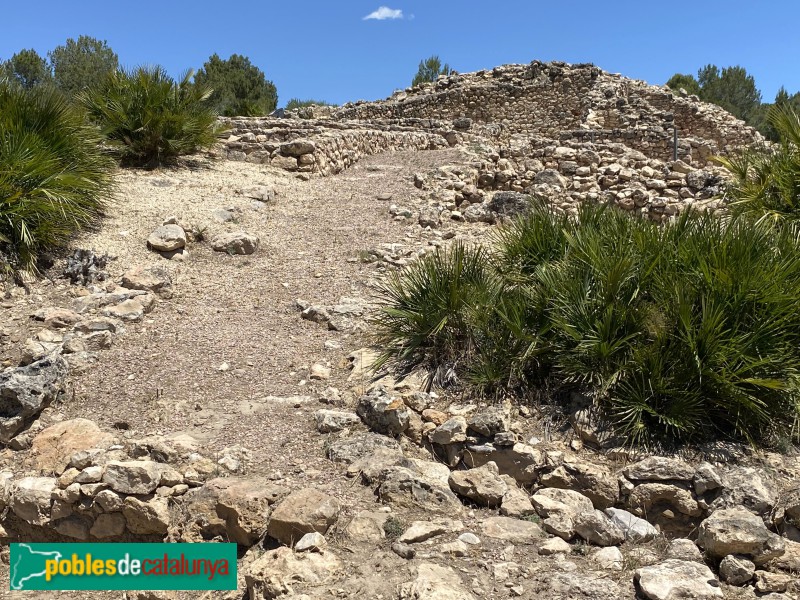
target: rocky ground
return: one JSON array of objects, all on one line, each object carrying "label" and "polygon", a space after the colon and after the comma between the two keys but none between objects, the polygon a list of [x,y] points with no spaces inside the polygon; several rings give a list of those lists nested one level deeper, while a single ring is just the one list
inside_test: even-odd
[{"label": "rocky ground", "polygon": [[[172,170],[120,172],[119,200],[99,229],[74,245],[112,257],[105,266],[87,261],[73,269],[77,284],[61,277],[66,261],[58,260],[48,280],[8,291],[2,303],[0,398],[0,503],[4,542],[57,540],[234,541],[240,545],[238,592],[130,594],[129,598],[384,598],[415,599],[596,598],[798,598],[800,563],[800,462],[796,452],[764,453],[729,445],[694,449],[681,456],[646,458],[618,448],[588,449],[603,438],[580,408],[562,418],[515,402],[493,405],[427,390],[421,376],[373,381],[364,367],[370,362],[368,314],[384,274],[453,239],[484,240],[502,215],[519,209],[525,200],[513,192],[480,195],[458,176],[473,166],[474,157],[454,149],[423,152],[393,152],[367,157],[336,177],[303,179],[269,166],[195,158]],[[36,598],[118,598],[121,594],[65,592]],[[465,220],[455,206],[481,206],[481,218]],[[8,590],[8,551],[3,552],[1,588]]]}]

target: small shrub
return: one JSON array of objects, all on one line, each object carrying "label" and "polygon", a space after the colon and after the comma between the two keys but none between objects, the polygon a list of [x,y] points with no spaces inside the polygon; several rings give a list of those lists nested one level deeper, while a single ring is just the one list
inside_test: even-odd
[{"label": "small shrub", "polygon": [[800,116],[788,106],[773,106],[768,113],[768,122],[777,134],[779,141],[776,146],[745,149],[736,156],[716,159],[733,175],[733,181],[727,191],[731,207],[735,213],[758,219],[765,219],[775,221],[800,220]]},{"label": "small shrub", "polygon": [[391,541],[395,540],[401,536],[405,530],[406,524],[400,519],[394,516],[389,516],[382,526],[388,540]]},{"label": "small shrub", "polygon": [[0,266],[7,271],[35,271],[37,257],[41,252],[65,245],[73,234],[96,223],[113,192],[113,161],[100,150],[101,138],[96,129],[87,125],[84,116],[66,101],[62,95],[44,85],[28,90],[0,79]]},{"label": "small shrub", "polygon": [[302,100],[298,98],[291,98],[287,103],[284,110],[292,110],[314,106],[334,106],[334,105],[325,101],[321,100],[316,100],[310,99],[306,100]]},{"label": "small shrub", "polygon": [[645,444],[725,436],[755,441],[786,436],[800,417],[800,229],[734,219],[726,223],[709,216],[685,215],[676,222],[663,226],[632,218],[614,209],[585,205],[576,218],[554,215],[543,203],[537,203],[531,213],[500,230],[491,250],[459,246],[424,258],[392,277],[383,292],[384,307],[376,321],[383,360],[407,367],[422,363],[435,368],[445,364],[481,392],[496,391],[523,395],[547,384],[556,400],[574,389],[592,393],[598,407],[628,441]]},{"label": "small shrub", "polygon": [[141,67],[131,71],[117,71],[109,75],[102,84],[80,95],[80,100],[109,141],[117,148],[123,163],[153,167],[181,155],[190,154],[215,143],[221,130],[214,111],[205,102],[212,91],[203,85],[191,83],[192,71],[188,72],[177,82],[167,75],[162,67]]}]

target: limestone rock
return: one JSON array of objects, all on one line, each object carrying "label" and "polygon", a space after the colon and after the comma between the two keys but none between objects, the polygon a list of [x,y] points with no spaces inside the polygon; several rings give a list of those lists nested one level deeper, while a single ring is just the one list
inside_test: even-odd
[{"label": "limestone rock", "polygon": [[335,440],[327,448],[327,456],[332,462],[339,463],[350,464],[372,453],[378,448],[387,448],[391,450],[400,451],[400,446],[397,441],[389,437],[371,432],[365,433],[357,433],[353,435]]},{"label": "limestone rock", "polygon": [[411,418],[411,411],[400,397],[393,397],[380,387],[360,398],[356,411],[366,425],[375,431],[389,435],[400,435],[408,428]]},{"label": "limestone rock", "polygon": [[651,600],[673,600],[681,598],[690,598],[696,600],[708,600],[723,598],[723,594],[713,573],[707,566],[697,563],[670,559],[659,564],[638,569],[634,575],[634,581],[638,586],[644,598]]},{"label": "limestone rock", "polygon": [[571,554],[572,550],[572,546],[561,538],[559,537],[553,537],[540,545],[538,549],[538,553],[543,556],[546,556],[558,554]]},{"label": "limestone rock", "polygon": [[617,526],[622,530],[627,541],[637,542],[647,542],[657,537],[659,533],[657,529],[647,521],[638,517],[624,510],[615,508],[607,508],[604,512],[612,521]]},{"label": "limestone rock", "polygon": [[133,496],[127,496],[124,500],[122,511],[126,521],[127,527],[132,533],[141,535],[154,534],[162,535],[166,533],[170,523],[170,517],[167,498],[157,496],[147,501],[141,500]]},{"label": "limestone rock", "polygon": [[479,446],[468,445],[467,450],[463,456],[464,463],[469,467],[473,468],[482,466],[493,461],[497,466],[500,474],[510,476],[522,485],[528,485],[534,482],[537,476],[537,469],[543,465],[543,459],[542,452],[528,445],[516,442],[512,447],[499,447],[493,443]]},{"label": "limestone rock", "polygon": [[677,459],[654,456],[643,460],[626,467],[623,471],[624,475],[631,481],[668,481],[672,480],[685,481],[691,481],[695,474],[695,469],[689,464]]},{"label": "limestone rock", "polygon": [[322,585],[334,577],[343,566],[341,561],[331,551],[296,553],[291,548],[281,547],[265,553],[244,569],[244,578],[249,598],[253,600],[262,599],[268,600],[294,594],[293,585],[301,585],[313,587]]},{"label": "limestone rock", "polygon": [[312,533],[307,533],[299,540],[295,546],[295,552],[321,551],[326,547],[327,542],[324,536],[317,532],[310,532]]},{"label": "limestone rock", "polygon": [[621,571],[624,565],[624,558],[619,548],[615,546],[608,546],[594,551],[590,556],[590,560],[601,568],[606,570]]},{"label": "limestone rock", "polygon": [[43,471],[61,474],[65,469],[74,453],[94,448],[104,448],[113,442],[114,437],[104,432],[93,422],[87,419],[79,418],[60,422],[45,428],[34,437],[32,443],[32,450],[36,467]]},{"label": "limestone rock", "polygon": [[563,464],[551,472],[541,477],[541,484],[546,487],[575,490],[591,499],[595,507],[602,510],[614,505],[619,498],[619,487],[616,479],[607,468],[574,460],[569,461],[565,460]]},{"label": "limestone rock", "polygon": [[529,195],[516,192],[496,192],[487,205],[488,210],[495,214],[501,219],[509,219],[529,211],[532,205],[532,201]]},{"label": "limestone rock", "polygon": [[718,496],[710,505],[715,509],[742,506],[758,514],[766,514],[774,508],[777,498],[777,489],[769,480],[763,477],[761,471],[752,467],[734,467],[722,475],[723,482],[721,491]]},{"label": "limestone rock", "polygon": [[103,513],[98,516],[89,531],[90,535],[98,539],[113,538],[120,537],[125,532],[126,524],[126,519],[122,513],[118,512],[114,513]]},{"label": "limestone rock", "polygon": [[705,462],[698,465],[695,473],[694,482],[694,488],[697,495],[701,496],[709,491],[716,490],[722,486],[722,478],[714,467],[709,463]]},{"label": "limestone rock", "polygon": [[468,428],[473,431],[485,437],[492,438],[498,433],[507,432],[510,426],[510,418],[508,413],[502,407],[494,406],[478,411],[471,416],[468,421]]},{"label": "limestone rock", "polygon": [[123,287],[130,289],[150,291],[165,299],[171,298],[173,294],[171,277],[168,271],[160,267],[143,267],[139,266],[131,269],[124,273],[122,280]]},{"label": "limestone rock", "polygon": [[677,538],[670,541],[667,547],[666,554],[667,558],[682,560],[686,561],[703,562],[703,556],[697,546],[692,540],[684,538]]},{"label": "limestone rock", "polygon": [[527,544],[532,545],[546,536],[540,526],[533,522],[507,517],[500,516],[485,519],[481,525],[482,532],[485,536],[510,542],[514,544]]},{"label": "limestone rock", "polygon": [[756,565],[761,565],[782,555],[785,550],[784,540],[767,529],[760,517],[741,507],[718,510],[702,522],[699,528],[697,543],[711,556],[722,558],[730,554],[741,555],[751,558]]},{"label": "limestone rock", "polygon": [[186,243],[186,233],[178,224],[169,224],[157,227],[149,236],[147,242],[148,248],[155,251],[162,252],[171,252],[185,247]]},{"label": "limestone rock", "polygon": [[293,492],[280,503],[271,515],[267,531],[269,536],[287,545],[291,545],[298,540],[305,534],[315,531],[324,534],[336,522],[340,509],[338,501],[332,497],[312,488],[304,488]]},{"label": "limestone rock", "polygon": [[591,543],[601,546],[612,546],[620,544],[625,540],[625,536],[621,529],[614,524],[612,520],[601,511],[597,510],[580,513],[574,520],[576,534],[585,540]]},{"label": "limestone rock", "polygon": [[629,497],[629,504],[634,510],[647,514],[652,507],[659,503],[664,503],[674,508],[682,514],[694,517],[702,516],[702,511],[690,491],[670,484],[654,483],[646,483],[637,486]]},{"label": "limestone rock", "polygon": [[461,471],[453,471],[449,478],[449,484],[452,490],[458,494],[472,500],[481,505],[492,507],[498,507],[509,488],[499,475],[497,467],[495,463],[490,462],[482,467]]},{"label": "limestone rock", "polygon": [[81,320],[81,316],[72,310],[55,307],[48,307],[50,308],[40,309],[34,314],[34,318],[39,321],[43,321],[46,327],[60,329],[71,327]]},{"label": "limestone rock", "polygon": [[103,481],[114,491],[125,494],[150,494],[157,488],[160,482],[162,469],[158,462],[141,460],[143,461],[111,461],[107,463],[103,477]]},{"label": "limestone rock", "polygon": [[380,484],[378,488],[378,495],[381,500],[403,506],[423,509],[423,510],[448,514],[460,514],[463,510],[463,506],[455,494],[438,480],[427,477],[411,469],[397,466],[389,468],[383,471],[380,476]]},{"label": "limestone rock", "polygon": [[757,592],[761,594],[776,593],[781,593],[786,592],[790,584],[797,580],[788,574],[773,573],[765,571],[755,571],[755,588]]},{"label": "limestone rock", "polygon": [[386,537],[383,525],[390,515],[384,512],[370,511],[361,511],[355,515],[345,529],[345,534],[350,538],[356,541],[371,543],[378,543]]},{"label": "limestone rock", "polygon": [[50,520],[51,512],[51,496],[57,485],[55,478],[43,477],[25,477],[12,483],[10,488],[8,505],[13,513],[21,519],[33,525],[44,525]]},{"label": "limestone rock", "polygon": [[361,420],[358,415],[350,412],[322,409],[315,412],[314,416],[316,423],[317,430],[321,433],[329,433],[338,432],[358,424]]},{"label": "limestone rock", "polygon": [[259,245],[259,237],[242,231],[219,233],[212,239],[211,244],[213,250],[219,252],[227,252],[228,254],[243,255],[249,255],[254,253],[257,249]]},{"label": "limestone rock", "polygon": [[581,513],[594,511],[593,505],[590,499],[575,491],[555,488],[543,488],[531,497],[531,501],[538,515],[544,519],[542,524],[546,531],[567,541],[573,538],[575,534],[575,520]]},{"label": "limestone rock", "polygon": [[509,485],[508,489],[501,499],[500,514],[506,516],[518,518],[523,518],[532,514],[535,514],[535,510],[531,502],[529,493],[515,486]]},{"label": "limestone rock", "polygon": [[410,526],[398,539],[402,543],[410,544],[423,542],[454,530],[454,523],[445,521],[439,522],[413,521]]},{"label": "limestone rock", "polygon": [[463,584],[457,572],[449,567],[428,563],[423,563],[416,567],[416,576],[414,580],[403,584],[400,588],[398,600],[474,600],[474,596]]},{"label": "limestone rock", "polygon": [[280,153],[285,156],[289,156],[298,157],[305,154],[311,154],[316,150],[316,146],[313,141],[305,139],[299,139],[284,143],[280,147]]},{"label": "limestone rock", "polygon": [[456,416],[449,419],[430,433],[429,438],[432,443],[445,445],[466,441],[467,424],[466,419],[462,416]]},{"label": "limestone rock", "polygon": [[753,562],[742,556],[728,555],[721,560],[719,567],[720,578],[727,583],[731,585],[738,586],[743,585],[753,579],[756,568]]},{"label": "limestone rock", "polygon": [[51,356],[22,367],[10,367],[0,373],[0,442],[7,443],[31,420],[54,401],[62,391],[69,369],[67,362],[60,356]]}]

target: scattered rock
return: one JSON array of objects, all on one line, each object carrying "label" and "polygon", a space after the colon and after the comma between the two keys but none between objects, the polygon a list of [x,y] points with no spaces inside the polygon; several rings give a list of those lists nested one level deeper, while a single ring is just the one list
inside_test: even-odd
[{"label": "scattered rock", "polygon": [[103,477],[103,481],[114,491],[125,494],[149,494],[155,491],[160,482],[162,469],[159,464],[152,461],[136,460],[138,461],[109,461],[106,465]]},{"label": "scattered rock", "polygon": [[495,507],[499,506],[508,489],[507,484],[500,478],[496,463],[490,462],[482,467],[461,471],[452,471],[449,480],[449,485],[456,493],[484,506]]},{"label": "scattered rock", "polygon": [[743,585],[752,580],[756,569],[755,564],[748,559],[742,556],[728,555],[721,560],[719,567],[720,578],[725,582],[731,585],[738,586]]},{"label": "scattered rock", "polygon": [[545,536],[540,526],[533,522],[507,517],[500,516],[498,517],[491,517],[483,521],[481,525],[482,531],[485,536],[510,542],[516,544],[534,544]]},{"label": "scattered rock", "polygon": [[243,231],[231,232],[221,233],[217,235],[212,239],[211,244],[213,250],[219,252],[226,252],[232,255],[248,255],[252,254],[257,250],[259,243],[259,237],[249,234]]},{"label": "scattered rock", "polygon": [[609,546],[594,551],[590,556],[590,560],[601,568],[606,570],[619,571],[623,570],[624,562],[624,558],[619,548],[615,546]]},{"label": "scattered rock", "polygon": [[580,513],[574,520],[575,531],[580,537],[589,542],[601,546],[612,546],[620,544],[625,540],[625,536],[621,529],[614,524],[614,522],[601,511],[597,510]]},{"label": "scattered rock", "polygon": [[287,545],[291,545],[306,533],[317,532],[323,534],[336,522],[340,508],[338,501],[330,496],[312,488],[304,488],[293,492],[282,501],[273,512],[270,518],[267,532],[269,536]]},{"label": "scattered rock", "polygon": [[321,433],[329,433],[338,432],[358,424],[362,421],[358,415],[349,412],[323,409],[314,412],[317,430]]},{"label": "scattered rock", "polygon": [[709,600],[724,597],[719,585],[711,570],[706,566],[699,563],[670,559],[657,565],[637,569],[634,575],[634,580],[644,597],[650,600],[673,600],[681,598],[690,598],[696,600]]},{"label": "scattered rock", "polygon": [[627,541],[637,542],[647,542],[657,537],[659,533],[657,529],[647,521],[638,517],[624,510],[615,508],[608,508],[603,512],[611,519],[614,524],[622,530]]},{"label": "scattered rock", "polygon": [[676,459],[655,456],[643,460],[626,467],[623,471],[624,475],[631,481],[668,481],[672,480],[681,481],[691,481],[695,474],[695,469],[683,461]]},{"label": "scattered rock", "polygon": [[321,586],[334,577],[343,566],[341,560],[330,551],[296,553],[292,548],[282,547],[264,553],[243,571],[248,597],[252,599],[272,599],[294,594],[293,585]]},{"label": "scattered rock", "polygon": [[178,224],[169,224],[157,227],[150,235],[147,241],[147,245],[149,249],[160,252],[170,252],[184,248],[187,240],[185,231]]},{"label": "scattered rock", "polygon": [[160,297],[167,299],[172,297],[173,293],[171,276],[167,270],[159,267],[135,267],[125,273],[122,278],[122,286],[128,289],[151,291]]},{"label": "scattered rock", "polygon": [[722,558],[730,554],[750,557],[756,565],[761,565],[782,555],[785,550],[784,540],[766,528],[761,518],[745,509],[740,507],[718,510],[700,524],[697,542],[710,556]]},{"label": "scattered rock", "polygon": [[416,577],[413,581],[403,584],[400,589],[398,599],[403,600],[474,600],[474,597],[462,583],[457,573],[452,568],[429,563],[423,563],[416,567]]},{"label": "scattered rock", "polygon": [[327,542],[324,536],[317,532],[306,533],[295,545],[295,552],[321,551],[326,547]]}]

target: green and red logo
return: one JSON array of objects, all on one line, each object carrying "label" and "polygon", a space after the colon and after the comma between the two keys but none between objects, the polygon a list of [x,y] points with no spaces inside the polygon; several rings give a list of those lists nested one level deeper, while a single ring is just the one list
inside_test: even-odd
[{"label": "green and red logo", "polygon": [[236,590],[237,544],[215,543],[11,543],[10,566],[10,590]]}]

